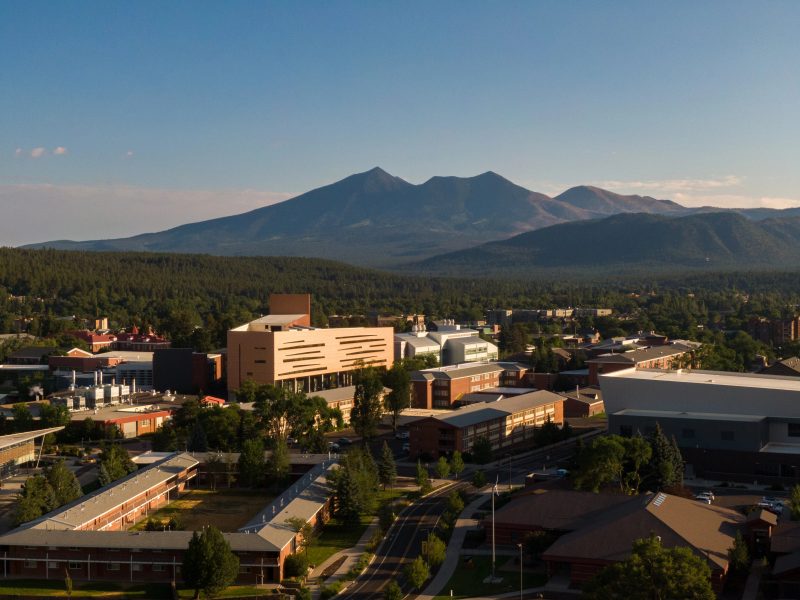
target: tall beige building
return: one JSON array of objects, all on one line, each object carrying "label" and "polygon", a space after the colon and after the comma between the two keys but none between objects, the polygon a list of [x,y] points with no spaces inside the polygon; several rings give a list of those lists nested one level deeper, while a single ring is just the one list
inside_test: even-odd
[{"label": "tall beige building", "polygon": [[316,328],[310,325],[310,294],[275,294],[270,296],[270,314],[228,331],[227,340],[228,357],[227,378],[229,391],[236,391],[244,381],[251,380],[263,384],[279,384],[309,392],[352,385],[352,371],[361,366],[391,367],[393,357],[393,329],[389,327]]}]

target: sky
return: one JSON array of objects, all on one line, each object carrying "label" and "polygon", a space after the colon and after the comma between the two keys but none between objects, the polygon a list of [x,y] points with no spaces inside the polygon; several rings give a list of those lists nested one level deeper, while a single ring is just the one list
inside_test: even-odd
[{"label": "sky", "polygon": [[258,208],[377,166],[414,184],[436,175],[472,176],[490,170],[534,191],[555,195],[574,185],[591,184],[615,191],[672,199],[688,206],[800,206],[800,1],[499,1],[376,2],[112,1],[3,0],[0,11],[0,246],[58,239],[93,239],[126,236]]}]

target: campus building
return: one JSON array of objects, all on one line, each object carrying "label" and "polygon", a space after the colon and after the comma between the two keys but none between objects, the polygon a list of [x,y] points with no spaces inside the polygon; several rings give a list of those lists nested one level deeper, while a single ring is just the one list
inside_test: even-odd
[{"label": "campus building", "polygon": [[312,327],[310,317],[310,295],[304,294],[297,295],[279,294],[270,296],[270,314],[228,331],[227,382],[230,393],[238,390],[243,382],[249,380],[262,384],[278,384],[309,392],[352,385],[352,372],[363,366],[390,368],[393,358],[393,329],[389,327],[351,327],[327,329]]},{"label": "campus building", "polygon": [[450,319],[432,323],[430,332],[424,324],[414,324],[411,332],[394,335],[394,354],[395,360],[430,355],[436,356],[440,365],[453,365],[465,363],[475,363],[496,360],[498,356],[498,349],[496,345],[481,338],[477,330],[463,328]]},{"label": "campus building", "polygon": [[471,404],[448,413],[442,413],[414,421],[409,426],[409,439],[411,458],[428,455],[434,458],[450,455],[454,450],[471,453],[476,439],[485,438],[490,442],[493,451],[506,449],[532,440],[536,428],[543,426],[548,420],[560,426],[563,422],[563,397],[548,391],[541,390],[495,401]]},{"label": "campus building", "polygon": [[470,364],[468,363],[416,371],[411,374],[411,385],[412,391],[411,408],[451,408],[468,394],[499,386],[504,367],[497,363]]},{"label": "campus building", "polygon": [[[56,427],[47,429],[12,434],[0,436],[0,480],[14,472],[18,466],[35,461],[37,452],[35,444],[36,438],[43,437],[49,434],[57,432],[63,429],[63,427]],[[38,452],[41,453],[41,445]]]},{"label": "campus building", "polygon": [[[198,460],[187,454],[173,453],[122,479],[6,534],[0,536],[0,571],[4,578],[63,579],[65,571],[75,580],[126,582],[180,582],[183,557],[193,533],[189,531],[126,531],[132,524],[176,496],[197,473]],[[298,517],[316,526],[330,517],[330,490],[325,477],[333,465],[321,464],[309,471],[266,507],[248,524],[236,532],[222,533],[241,563],[237,583],[246,584],[280,582],[283,578],[283,560],[298,549],[298,534],[286,525],[287,518]]]},{"label": "campus building", "polygon": [[709,479],[759,481],[777,483],[794,482],[800,475],[800,379],[792,377],[692,370],[637,370],[632,368],[600,376],[600,380],[610,433],[632,435],[638,432],[646,435],[659,425],[668,437],[674,436],[685,460],[697,475]]}]

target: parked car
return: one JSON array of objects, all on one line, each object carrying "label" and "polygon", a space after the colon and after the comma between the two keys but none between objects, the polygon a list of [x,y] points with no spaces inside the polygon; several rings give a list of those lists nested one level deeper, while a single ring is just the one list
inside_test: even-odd
[{"label": "parked car", "polygon": [[336,452],[337,454],[340,450],[339,444],[333,442],[329,442],[329,450],[332,452]]},{"label": "parked car", "polygon": [[409,439],[410,435],[408,431],[404,430],[398,430],[396,434],[395,433],[395,438],[401,440],[405,439]]},{"label": "parked car", "polygon": [[757,506],[765,509],[776,514],[777,515],[781,515],[784,509],[784,505],[782,500],[774,497],[763,497]]},{"label": "parked car", "polygon": [[712,504],[712,502],[713,498],[703,492],[696,495],[695,494],[695,499],[701,502],[708,504]]},{"label": "parked car", "polygon": [[337,443],[341,446],[347,446],[352,444],[352,440],[348,439],[349,438],[342,437],[337,440]]},{"label": "parked car", "polygon": [[403,444],[402,449],[403,452],[408,453],[410,452],[410,444],[407,442]]}]

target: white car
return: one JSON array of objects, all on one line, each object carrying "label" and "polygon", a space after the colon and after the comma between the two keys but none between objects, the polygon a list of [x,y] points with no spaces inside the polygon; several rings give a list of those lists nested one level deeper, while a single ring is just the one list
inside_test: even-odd
[{"label": "white car", "polygon": [[708,504],[712,504],[712,498],[709,496],[702,493],[695,495],[695,499],[701,502]]}]

